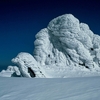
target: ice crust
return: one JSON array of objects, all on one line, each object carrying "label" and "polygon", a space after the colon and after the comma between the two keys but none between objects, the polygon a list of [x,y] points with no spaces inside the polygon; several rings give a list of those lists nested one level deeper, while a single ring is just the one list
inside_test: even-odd
[{"label": "ice crust", "polygon": [[97,35],[92,32],[87,24],[83,23],[80,23],[78,19],[76,18],[71,14],[66,14],[61,16],[60,16],[50,21],[47,27],[39,31],[36,35],[36,39],[34,43],[35,48],[33,53],[33,57],[31,54],[22,52],[17,55],[17,57],[13,58],[12,61],[13,62],[17,64],[18,64],[19,72],[20,72],[20,76],[27,77],[33,77],[30,75],[34,72],[36,78],[44,78],[42,77],[49,78],[58,78],[77,77],[92,76],[96,75],[100,75],[100,36]]}]

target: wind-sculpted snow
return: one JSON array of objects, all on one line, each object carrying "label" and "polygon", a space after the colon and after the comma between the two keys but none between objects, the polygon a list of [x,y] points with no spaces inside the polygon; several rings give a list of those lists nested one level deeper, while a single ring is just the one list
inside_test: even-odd
[{"label": "wind-sculpted snow", "polygon": [[57,79],[59,78],[53,79],[38,79],[20,78],[0,78],[0,100],[100,100],[100,77],[85,77],[83,78],[73,78],[61,79],[63,78]]},{"label": "wind-sculpted snow", "polygon": [[14,63],[18,64],[21,75],[21,76],[26,77],[53,77],[51,78],[60,77],[74,77],[87,76],[100,75],[100,36],[97,35],[92,32],[87,24],[83,23],[80,23],[79,20],[72,15],[70,14],[67,14],[63,15],[53,19],[54,20],[50,21],[47,27],[39,31],[36,35],[36,39],[34,43],[35,48],[34,50],[34,54],[32,57],[30,54],[26,53],[22,53],[18,54],[18,56],[12,60]]},{"label": "wind-sculpted snow", "polygon": [[18,67],[16,66],[8,66],[7,70],[3,70],[0,72],[0,76],[9,77],[20,77],[21,73],[20,75],[20,71]]},{"label": "wind-sculpted snow", "polygon": [[21,71],[21,75],[25,77],[44,77],[44,76],[40,70],[41,67],[40,66],[34,58],[33,56],[28,53],[19,53],[16,58],[13,58],[12,61],[13,62],[18,64],[19,66],[19,70]]}]

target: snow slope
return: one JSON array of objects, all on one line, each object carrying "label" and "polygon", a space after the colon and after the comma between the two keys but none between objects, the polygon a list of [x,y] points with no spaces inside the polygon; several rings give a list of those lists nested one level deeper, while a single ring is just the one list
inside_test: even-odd
[{"label": "snow slope", "polygon": [[40,78],[42,79],[34,78],[35,79],[27,78],[6,78],[0,77],[0,100],[100,100],[100,77],[90,77],[78,78],[74,78],[60,79],[62,78],[56,79],[46,79]]}]

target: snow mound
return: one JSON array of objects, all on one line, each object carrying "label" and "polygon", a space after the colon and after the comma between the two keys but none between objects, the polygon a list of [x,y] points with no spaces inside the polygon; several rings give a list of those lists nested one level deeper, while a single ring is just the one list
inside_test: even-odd
[{"label": "snow mound", "polygon": [[47,27],[39,31],[36,35],[36,39],[34,43],[35,48],[34,50],[34,54],[33,56],[27,53],[22,53],[18,54],[18,56],[12,60],[14,63],[18,64],[21,75],[21,76],[26,77],[46,77],[46,78],[50,77],[54,78],[71,77],[90,76],[96,75],[100,75],[100,36],[97,35],[92,32],[87,24],[83,23],[80,23],[78,19],[76,18],[71,14],[66,14],[61,16],[60,16],[50,21]]}]

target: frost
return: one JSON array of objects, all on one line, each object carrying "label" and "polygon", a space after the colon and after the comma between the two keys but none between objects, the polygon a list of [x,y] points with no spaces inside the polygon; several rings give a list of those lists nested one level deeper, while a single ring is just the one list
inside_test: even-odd
[{"label": "frost", "polygon": [[33,54],[33,56],[28,53],[20,53],[11,61],[17,64],[20,72],[20,76],[27,77],[34,77],[39,78],[44,77],[48,78],[49,77],[55,78],[56,77],[62,78],[69,77],[75,77],[95,75],[100,75],[100,36],[97,35],[92,32],[87,24],[83,23],[80,23],[78,19],[76,18],[71,14],[67,14],[60,16],[50,21],[47,27],[39,31],[36,35],[36,39],[34,42],[34,46],[35,46]]},{"label": "frost", "polygon": [[21,77],[19,69],[17,66],[8,66],[7,70],[3,70],[1,71],[0,76],[9,77]]},{"label": "frost", "polygon": [[40,70],[39,64],[37,62],[32,55],[28,53],[22,53],[24,52],[20,53],[19,53],[16,58],[14,58],[13,57],[12,62],[18,64],[19,68],[20,71],[22,76],[25,77],[30,77],[28,78],[33,77],[44,77]]}]

